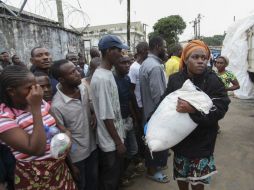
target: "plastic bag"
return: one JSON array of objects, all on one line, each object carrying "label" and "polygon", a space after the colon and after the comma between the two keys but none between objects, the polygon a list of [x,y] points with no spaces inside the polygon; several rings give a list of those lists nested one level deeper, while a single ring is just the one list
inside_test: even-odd
[{"label": "plastic bag", "polygon": [[188,102],[198,110],[204,114],[208,114],[213,105],[212,101],[208,95],[201,91],[198,91],[191,81],[189,80],[190,79],[186,80],[181,89],[175,91],[166,96],[154,113],[149,121],[147,125],[146,134],[146,142],[151,152],[161,151],[168,149],[172,147],[181,141],[187,136],[195,129],[197,125],[190,117],[188,113],[180,113],[176,111],[176,107],[178,98],[180,98]]},{"label": "plastic bag", "polygon": [[50,152],[52,157],[57,159],[58,158],[63,154],[64,154],[67,149],[70,145],[70,138],[64,133],[58,133],[60,134],[56,134],[51,140],[50,147]]},{"label": "plastic bag", "polygon": [[44,129],[46,134],[47,139],[53,139],[51,138],[60,132],[60,130],[55,126],[53,126],[49,127],[48,125],[44,125]]}]

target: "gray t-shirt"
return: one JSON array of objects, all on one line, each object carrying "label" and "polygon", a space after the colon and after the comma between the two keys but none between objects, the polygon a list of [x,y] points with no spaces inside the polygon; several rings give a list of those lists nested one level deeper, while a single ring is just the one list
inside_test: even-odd
[{"label": "gray t-shirt", "polygon": [[111,71],[98,67],[95,71],[92,78],[91,83],[91,87],[92,97],[94,108],[97,118],[97,128],[98,144],[102,151],[107,152],[117,150],[114,142],[107,130],[103,120],[109,119],[113,119],[116,129],[123,143],[124,134],[124,130],[121,115],[119,99],[118,91],[116,83],[113,75]]},{"label": "gray t-shirt", "polygon": [[79,85],[81,96],[81,100],[71,98],[62,93],[59,88],[61,84],[59,83],[57,86],[57,92],[53,98],[51,110],[56,118],[58,122],[58,124],[63,126],[68,129],[71,133],[72,137],[72,147],[70,151],[70,156],[73,162],[78,162],[83,160],[87,158],[96,148],[96,133],[95,129],[92,129],[90,125],[91,112],[90,111],[90,100],[87,87],[83,84]]},{"label": "gray t-shirt", "polygon": [[139,74],[140,80],[140,85],[141,95],[144,112],[144,119],[147,120],[148,118],[154,110],[156,106],[159,102],[162,95],[163,95],[166,88],[166,82],[164,72],[162,67],[161,66],[161,60],[156,56],[152,54],[148,54],[148,55],[147,59],[145,59],[140,68]]}]

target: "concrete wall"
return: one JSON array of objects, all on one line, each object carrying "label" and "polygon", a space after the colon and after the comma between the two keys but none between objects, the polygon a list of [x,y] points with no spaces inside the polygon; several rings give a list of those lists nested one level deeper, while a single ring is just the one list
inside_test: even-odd
[{"label": "concrete wall", "polygon": [[37,46],[43,46],[49,49],[52,55],[54,60],[65,58],[65,55],[69,52],[84,52],[84,47],[80,35],[69,30],[57,26],[53,23],[47,22],[40,22],[12,17],[13,16],[0,15],[0,51],[8,51],[11,55],[16,54],[20,56],[21,60],[28,64],[29,62],[31,49]]}]

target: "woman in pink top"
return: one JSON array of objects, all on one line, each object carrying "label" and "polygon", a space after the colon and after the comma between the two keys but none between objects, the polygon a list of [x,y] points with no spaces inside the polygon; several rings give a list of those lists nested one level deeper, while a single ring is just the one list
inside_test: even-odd
[{"label": "woman in pink top", "polygon": [[46,102],[42,100],[43,93],[41,87],[36,83],[34,75],[25,68],[20,66],[9,66],[3,70],[0,76],[0,140],[12,149],[12,152],[16,159],[15,180],[15,189],[48,189],[61,190],[65,189],[72,190],[76,189],[75,185],[65,161],[65,155],[57,159],[52,158],[50,154],[50,144],[52,136],[59,132],[56,127],[56,122],[49,112],[50,106]]}]

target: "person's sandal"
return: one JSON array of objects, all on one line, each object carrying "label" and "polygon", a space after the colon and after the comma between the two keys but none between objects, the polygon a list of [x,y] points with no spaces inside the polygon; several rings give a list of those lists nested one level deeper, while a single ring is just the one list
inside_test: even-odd
[{"label": "person's sandal", "polygon": [[135,171],[139,173],[141,173],[145,172],[146,169],[145,168],[143,163],[141,162],[136,165],[135,166]]},{"label": "person's sandal", "polygon": [[142,176],[142,174],[134,171],[131,171],[128,177],[131,179],[137,178]]},{"label": "person's sandal", "polygon": [[162,183],[166,183],[170,182],[170,181],[167,175],[163,174],[163,173],[159,171],[157,172],[152,176],[147,174],[146,176],[147,178],[152,180],[156,182]]},{"label": "person's sandal", "polygon": [[120,183],[120,187],[124,187],[123,188],[125,187],[129,187],[135,183],[129,179],[125,177],[121,179]]},{"label": "person's sandal", "polygon": [[167,170],[168,168],[167,164],[166,166],[158,167],[157,166],[157,170],[162,171],[163,170]]}]

